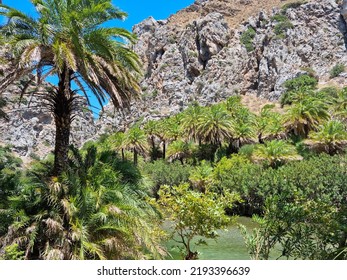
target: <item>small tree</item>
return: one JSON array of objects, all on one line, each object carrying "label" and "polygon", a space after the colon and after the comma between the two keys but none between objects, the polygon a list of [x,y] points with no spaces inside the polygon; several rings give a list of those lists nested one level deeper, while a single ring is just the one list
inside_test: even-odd
[{"label": "small tree", "polygon": [[[177,242],[183,245],[184,253],[184,259],[189,260],[198,259],[198,251],[193,251],[192,246],[193,238],[200,236],[204,238],[211,238],[215,239],[218,235],[216,230],[225,228],[231,221],[229,217],[225,215],[225,208],[235,201],[237,199],[235,195],[228,194],[228,195],[216,197],[217,195],[208,191],[203,193],[190,190],[188,184],[183,184],[174,187],[162,186],[159,192],[159,196],[160,198],[158,202],[167,214],[172,223],[172,238]],[[204,242],[202,239],[197,244]],[[175,240],[176,236],[178,236],[179,240]]]}]

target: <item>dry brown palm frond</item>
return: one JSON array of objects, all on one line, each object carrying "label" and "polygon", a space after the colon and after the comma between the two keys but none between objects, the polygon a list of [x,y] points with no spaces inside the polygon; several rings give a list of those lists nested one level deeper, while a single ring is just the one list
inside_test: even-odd
[{"label": "dry brown palm frond", "polygon": [[46,232],[47,236],[62,235],[64,229],[63,225],[59,222],[55,220],[51,219],[53,218],[49,218],[45,220],[42,221],[46,224]]}]

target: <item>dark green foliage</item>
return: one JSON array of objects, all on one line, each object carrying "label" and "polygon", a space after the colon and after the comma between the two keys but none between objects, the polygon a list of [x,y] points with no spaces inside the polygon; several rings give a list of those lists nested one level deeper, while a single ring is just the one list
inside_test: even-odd
[{"label": "dark green foliage", "polygon": [[253,40],[256,34],[256,31],[251,27],[250,27],[241,35],[240,40],[241,42],[245,47],[248,52],[254,51]]},{"label": "dark green foliage", "polygon": [[318,83],[318,80],[310,75],[304,74],[292,79],[285,82],[284,85],[287,91],[296,91],[304,89],[315,89]]},{"label": "dark green foliage", "polygon": [[[13,221],[7,233],[0,241],[0,251],[4,252],[16,243],[20,246],[14,251],[25,251],[24,259],[115,259],[160,258],[164,253],[159,242],[162,235],[157,225],[158,211],[147,202],[148,195],[145,188],[140,184],[125,184],[118,166],[119,161],[115,159],[114,154],[106,155],[105,151],[99,154],[93,145],[81,154],[77,149],[71,149],[67,171],[59,177],[48,177],[52,164],[37,163],[22,181],[22,186],[19,192],[11,197],[10,204]],[[135,177],[131,171],[124,176]]]},{"label": "dark green foliage", "polygon": [[224,158],[217,164],[213,171],[213,175],[214,185],[217,192],[222,192],[226,190],[237,193],[241,196],[242,202],[235,204],[233,208],[229,209],[232,213],[246,216],[250,216],[256,213],[261,214],[267,187],[261,188],[261,178],[264,172],[262,166],[251,163],[246,157],[236,155],[229,158],[231,159]]},{"label": "dark green foliage", "polygon": [[240,157],[235,157],[231,159],[223,159],[216,167],[214,171],[217,186],[238,192],[243,200],[234,211],[244,214],[251,209],[250,213],[259,213],[263,215],[263,221],[260,226],[260,235],[268,239],[258,239],[269,243],[257,244],[261,246],[273,246],[279,242],[284,249],[279,255],[290,258],[323,259],[346,258],[347,230],[345,223],[347,216],[347,205],[345,199],[347,195],[347,157],[322,155],[302,161],[289,163],[277,169],[267,168],[261,168]]},{"label": "dark green foliage", "polygon": [[143,173],[149,176],[153,183],[153,191],[155,196],[161,185],[167,185],[172,186],[177,185],[188,182],[190,171],[192,167],[189,165],[183,165],[177,161],[170,163],[168,163],[163,160],[159,160],[152,163],[145,163],[142,168],[143,169]]},{"label": "dark green foliage", "polygon": [[312,96],[312,91],[316,88],[318,84],[318,80],[310,75],[306,74],[304,74],[292,79],[286,81],[283,85],[286,89],[285,93],[281,96],[281,105],[283,106],[287,104],[290,105],[297,96],[299,94],[307,96],[311,94]]},{"label": "dark green foliage", "polygon": [[345,71],[345,66],[342,64],[336,64],[332,69],[330,72],[330,78],[334,78],[338,76]]},{"label": "dark green foliage", "polygon": [[8,209],[10,204],[9,197],[15,194],[18,190],[21,173],[20,169],[21,165],[21,159],[17,158],[12,155],[9,148],[0,147],[0,236],[6,232],[8,226],[12,220],[10,209]]},{"label": "dark green foliage", "polygon": [[345,200],[347,193],[347,177],[346,158],[339,157],[319,156],[306,161],[288,165],[279,170],[277,175],[273,178],[271,183],[274,190],[267,198],[265,209],[265,224],[263,230],[267,227],[271,229],[271,237],[281,244],[283,248],[282,255],[286,257],[308,259],[333,259],[337,257],[345,259],[347,257],[345,253],[340,254],[346,249],[347,243],[347,230],[345,226],[345,222],[347,218],[347,205]]},{"label": "dark green foliage", "polygon": [[277,36],[277,37],[282,39],[285,38],[285,33],[286,35],[287,30],[295,28],[294,27],[294,25],[289,21],[285,21],[283,22],[279,22],[274,28],[274,32]]},{"label": "dark green foliage", "polygon": [[271,19],[274,21],[280,22],[284,22],[288,21],[288,17],[284,14],[275,14]]},{"label": "dark green foliage", "polygon": [[286,31],[293,28],[294,26],[290,21],[288,17],[284,14],[286,13],[281,13],[274,15],[272,18],[272,20],[277,22],[277,23],[274,28],[274,32],[277,36],[277,38],[284,39],[286,34]]}]

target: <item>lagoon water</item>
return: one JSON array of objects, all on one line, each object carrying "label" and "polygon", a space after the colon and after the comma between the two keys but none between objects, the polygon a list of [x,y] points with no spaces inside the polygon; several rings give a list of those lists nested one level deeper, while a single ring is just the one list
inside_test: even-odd
[{"label": "lagoon water", "polygon": [[[227,231],[219,230],[218,232],[219,236],[216,240],[209,239],[205,239],[208,245],[199,245],[192,248],[199,252],[199,259],[204,260],[249,260],[250,256],[245,245],[244,240],[236,224],[230,226]],[[178,243],[171,240],[167,242],[167,247],[171,255],[166,259],[182,259],[180,252],[175,247]],[[237,223],[245,225],[248,230],[252,230],[256,225],[250,218],[242,217],[237,218]],[[195,239],[198,240],[199,238]]]}]

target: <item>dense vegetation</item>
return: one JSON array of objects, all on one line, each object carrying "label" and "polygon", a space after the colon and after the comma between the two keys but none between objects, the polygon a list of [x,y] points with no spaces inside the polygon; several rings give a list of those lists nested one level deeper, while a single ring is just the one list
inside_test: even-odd
[{"label": "dense vegetation", "polygon": [[[1,32],[14,42],[14,55],[21,49],[28,54],[24,57],[13,57],[20,68],[22,58],[28,63],[35,48],[44,48],[51,60],[34,60],[35,68],[50,66],[59,78],[59,86],[47,92],[55,115],[59,146],[54,155],[25,167],[11,152],[10,147],[0,147],[0,259],[159,259],[168,256],[164,243],[167,238],[174,238],[182,250],[182,258],[195,259],[200,257],[191,244],[196,237],[200,245],[208,238],[218,238],[217,230],[226,228],[236,215],[252,217],[259,225],[251,232],[240,226],[252,259],[268,259],[274,246],[282,248],[278,258],[310,259],[347,259],[347,155],[347,88],[329,88],[317,89],[318,80],[310,73],[297,77],[284,83],[285,91],[281,100],[281,106],[266,105],[256,113],[243,105],[241,96],[232,96],[224,102],[205,107],[193,103],[183,112],[160,120],[138,121],[126,130],[103,136],[99,141],[86,143],[80,150],[68,145],[73,100],[76,96],[69,83],[78,74],[101,101],[108,93],[116,105],[127,101],[129,93],[136,89],[137,57],[119,42],[108,40],[115,35],[132,39],[132,35],[119,29],[98,29],[99,24],[110,18],[117,18],[122,14],[106,0],[92,1],[55,1],[32,1],[41,8],[42,22],[31,21],[19,12],[7,7],[3,13],[11,19]],[[46,9],[52,5],[56,12],[70,15],[62,18],[61,26],[70,26],[61,33],[43,34],[46,23],[59,19]],[[74,39],[76,29],[70,29],[73,14],[75,20],[88,28],[83,42]],[[88,76],[84,69],[88,63],[99,65],[98,72]],[[254,30],[248,30],[243,39],[251,51]],[[89,11],[90,21],[66,8]],[[276,19],[279,24],[288,24],[282,13]],[[162,225],[167,219],[171,232],[165,232]],[[64,102],[68,103],[69,112],[61,112]],[[30,39],[27,44],[20,44],[26,35]],[[2,84],[7,84],[12,77],[6,77]],[[59,136],[59,129],[65,133]],[[118,97],[113,90],[120,92]],[[60,127],[63,121],[65,128]]]}]

